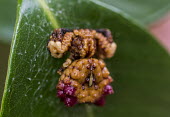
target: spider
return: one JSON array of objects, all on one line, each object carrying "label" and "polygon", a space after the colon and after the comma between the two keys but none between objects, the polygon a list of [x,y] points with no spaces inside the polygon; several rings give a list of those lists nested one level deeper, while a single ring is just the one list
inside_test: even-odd
[{"label": "spider", "polygon": [[58,71],[60,75],[59,82],[56,87],[57,89],[57,96],[64,102],[66,106],[70,107],[78,103],[94,103],[95,105],[102,106],[105,104],[105,99],[106,95],[115,93],[114,92],[110,84],[113,80],[103,60],[101,59],[110,58],[114,55],[117,46],[113,39],[110,30],[106,29],[95,29],[97,30],[89,29],[73,29],[75,30],[60,28],[55,30],[54,30],[52,34],[49,39],[47,47],[53,57],[60,58],[68,51],[70,52],[70,56]]}]

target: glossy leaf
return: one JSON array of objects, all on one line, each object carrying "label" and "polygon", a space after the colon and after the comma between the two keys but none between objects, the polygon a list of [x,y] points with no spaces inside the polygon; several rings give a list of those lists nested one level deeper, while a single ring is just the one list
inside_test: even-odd
[{"label": "glossy leaf", "polygon": [[[48,1],[47,3],[43,0],[33,1],[35,0],[22,0],[24,1],[19,1],[18,14],[12,45],[8,70],[6,85],[3,99],[1,117],[6,117],[10,116],[15,117],[68,117],[79,117],[77,116],[86,117],[102,117],[109,116],[122,117],[126,116],[133,117],[166,117],[170,114],[169,110],[170,98],[169,88],[170,78],[169,80],[170,72],[169,73],[170,65],[170,57],[167,53],[155,40],[151,35],[147,33],[145,29],[129,16],[121,10],[115,9],[115,7],[106,3],[95,0],[76,0],[72,1],[58,0]],[[58,81],[59,77],[55,71],[62,65],[66,57],[61,59],[56,59],[52,58],[46,48],[47,41],[51,32],[55,28],[61,28],[59,27],[72,28],[107,28],[111,29],[118,47],[117,52],[114,58],[105,60],[110,71],[115,80],[116,81],[112,84],[115,90],[115,95],[108,96],[107,103],[104,107],[96,107],[92,105],[81,104],[71,108],[68,108],[63,105],[56,96],[56,91],[55,87]]]}]

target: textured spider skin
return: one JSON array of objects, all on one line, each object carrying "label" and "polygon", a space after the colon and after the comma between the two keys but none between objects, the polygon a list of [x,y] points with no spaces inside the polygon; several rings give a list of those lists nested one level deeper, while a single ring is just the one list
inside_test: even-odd
[{"label": "textured spider skin", "polygon": [[[114,93],[113,92],[113,90],[109,84],[113,81],[108,70],[105,65],[105,63],[101,60],[96,59],[92,58],[88,58],[90,59],[83,59],[75,60],[62,74],[59,80],[59,84],[57,86],[58,92],[65,90],[63,91],[67,92],[66,91],[64,86],[69,86],[74,87],[74,90],[71,90],[75,93],[69,93],[72,94],[74,95],[69,95],[77,98],[77,102],[80,103],[95,103],[97,99],[98,100],[105,95]],[[90,80],[92,81],[92,84],[90,85],[89,86]],[[92,79],[91,79],[90,78],[92,74]],[[67,93],[64,94],[66,94],[66,98],[67,97]],[[107,89],[104,88],[106,87]]]},{"label": "textured spider skin", "polygon": [[112,36],[110,31],[107,29],[100,29],[96,30],[86,29],[77,29],[73,30],[63,29],[56,29],[52,34],[48,43],[48,48],[51,53],[52,56],[56,58],[61,58],[65,52],[69,51],[71,52],[70,57],[72,59],[89,58],[94,56],[94,55],[98,57],[103,59],[105,58],[109,58],[113,56],[117,47],[115,42],[113,42]]},{"label": "textured spider skin", "polygon": [[48,42],[47,47],[53,57],[60,58],[68,51],[70,52],[70,56],[63,64],[63,66],[57,71],[60,75],[59,82],[56,87],[57,89],[57,95],[66,106],[69,107],[73,106],[78,103],[93,103],[98,106],[103,106],[105,103],[105,99],[106,95],[114,94],[114,92],[110,84],[113,80],[103,60],[101,59],[107,58],[111,58],[114,54],[116,50],[117,46],[112,37],[110,30],[106,29],[95,29],[97,30],[89,29],[73,29],[75,30],[61,28],[53,31]]}]

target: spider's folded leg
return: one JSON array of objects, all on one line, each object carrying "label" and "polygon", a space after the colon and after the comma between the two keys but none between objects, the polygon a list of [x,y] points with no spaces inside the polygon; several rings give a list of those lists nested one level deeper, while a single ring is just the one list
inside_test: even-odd
[{"label": "spider's folded leg", "polygon": [[95,36],[95,37],[97,40],[97,51],[98,49],[97,53],[98,57],[103,58],[101,59],[107,58],[111,58],[114,54],[116,50],[117,46],[115,42],[113,40],[111,32],[109,29],[97,29],[96,32],[97,32]]},{"label": "spider's folded leg", "polygon": [[70,65],[71,65],[72,61],[73,60],[69,58],[67,59],[66,60],[63,64],[62,67],[56,72],[60,75],[62,75],[63,71]]},{"label": "spider's folded leg", "polygon": [[61,29],[57,29],[53,31],[52,35],[51,35],[49,40],[48,43],[47,48],[48,46],[49,51],[50,51],[52,56],[56,58],[61,58],[66,51],[68,51],[69,47],[71,46],[71,42],[74,35],[72,31],[72,30],[60,28]]}]

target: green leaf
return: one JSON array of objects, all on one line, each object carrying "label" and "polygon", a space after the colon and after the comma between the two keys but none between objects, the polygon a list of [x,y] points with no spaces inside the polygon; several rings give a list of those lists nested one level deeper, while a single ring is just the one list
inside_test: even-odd
[{"label": "green leaf", "polygon": [[[169,86],[170,80],[169,78],[170,74],[169,70],[170,68],[170,57],[167,53],[154,39],[146,30],[131,17],[122,11],[107,3],[94,0],[86,1],[88,0],[76,0],[72,1],[58,0],[48,0],[47,4],[44,0],[33,1],[35,0],[19,0],[17,20],[10,55],[6,85],[3,98],[2,106],[1,117],[63,117],[79,117],[77,116],[86,117],[106,117],[110,116],[121,117],[125,116],[136,117],[166,117],[170,114],[169,110],[170,100]],[[71,108],[68,108],[63,105],[56,96],[56,91],[55,87],[58,81],[59,77],[55,71],[62,65],[66,58],[56,59],[52,58],[46,48],[47,41],[51,32],[55,28],[59,28],[61,27],[74,29],[75,28],[107,28],[111,29],[118,47],[116,55],[113,58],[106,60],[107,66],[115,80],[112,84],[115,90],[115,95],[108,96],[106,105],[103,107],[98,107],[91,105],[81,104]]]},{"label": "green leaf", "polygon": [[16,6],[17,1],[15,0],[0,0],[0,15],[1,13],[0,18],[0,103],[1,105],[1,101],[3,93],[3,92],[5,81],[6,73],[7,69],[7,65],[9,53],[10,43],[12,39],[12,36],[14,28],[15,19],[16,13]]}]

